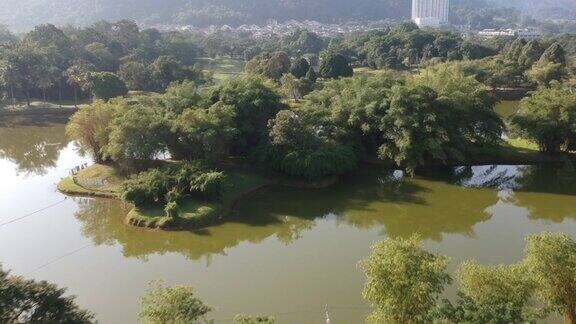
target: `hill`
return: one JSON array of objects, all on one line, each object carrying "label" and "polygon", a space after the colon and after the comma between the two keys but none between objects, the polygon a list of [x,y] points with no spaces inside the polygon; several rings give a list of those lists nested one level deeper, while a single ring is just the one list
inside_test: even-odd
[{"label": "hill", "polygon": [[[270,19],[281,21],[292,19],[301,20],[315,20],[321,22],[337,22],[357,20],[405,19],[410,16],[411,0],[406,0],[1,0],[0,5],[0,24],[4,24],[17,31],[24,31],[43,23],[84,25],[101,20],[113,21],[127,18],[136,20],[142,24],[189,24],[199,26],[230,24],[228,25],[251,24],[261,24]],[[576,2],[572,0],[511,0],[504,3],[496,0],[454,0],[452,6],[483,9],[501,6],[510,6],[541,18],[576,18]]]}]

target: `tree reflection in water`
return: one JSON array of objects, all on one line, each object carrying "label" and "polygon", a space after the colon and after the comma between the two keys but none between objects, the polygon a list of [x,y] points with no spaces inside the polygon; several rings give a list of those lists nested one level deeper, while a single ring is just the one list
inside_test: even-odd
[{"label": "tree reflection in water", "polygon": [[[557,215],[573,215],[576,204],[573,187],[568,181],[565,186],[548,187],[543,180],[551,184],[561,183],[548,168],[492,166],[460,168],[422,173],[413,178],[404,177],[402,172],[366,169],[350,177],[335,187],[320,190],[271,187],[260,191],[241,203],[232,218],[225,224],[197,231],[185,232],[150,231],[131,227],[123,222],[128,209],[120,201],[101,199],[76,199],[79,206],[76,216],[81,222],[84,235],[91,238],[96,245],[109,244],[118,244],[122,246],[124,256],[146,260],[148,256],[156,254],[179,253],[192,260],[205,259],[209,265],[212,255],[225,254],[227,250],[243,242],[259,243],[272,236],[287,245],[301,238],[304,231],[308,231],[318,224],[318,220],[334,219],[338,226],[352,226],[358,229],[366,230],[377,228],[385,235],[396,237],[408,237],[417,231],[425,239],[441,241],[444,234],[461,234],[474,237],[474,226],[491,218],[490,207],[502,201],[530,209],[532,217],[558,220]],[[548,190],[553,196],[539,197]]]},{"label": "tree reflection in water", "polygon": [[46,174],[47,169],[55,167],[61,150],[67,146],[69,142],[64,133],[65,121],[53,122],[55,121],[21,122],[9,123],[4,120],[0,124],[0,159],[6,159],[16,164],[18,173],[22,173],[40,175]]}]

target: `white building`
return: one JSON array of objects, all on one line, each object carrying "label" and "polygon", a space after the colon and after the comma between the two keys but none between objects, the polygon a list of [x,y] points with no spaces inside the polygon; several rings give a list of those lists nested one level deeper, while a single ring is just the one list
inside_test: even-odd
[{"label": "white building", "polygon": [[420,27],[439,27],[449,23],[450,0],[412,0],[412,20]]}]

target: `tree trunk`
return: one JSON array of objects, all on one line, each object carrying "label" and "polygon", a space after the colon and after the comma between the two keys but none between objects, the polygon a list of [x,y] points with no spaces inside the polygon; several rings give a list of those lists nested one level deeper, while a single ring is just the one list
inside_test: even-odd
[{"label": "tree trunk", "polygon": [[29,108],[31,104],[30,100],[30,96],[29,89],[27,89],[26,88],[25,93],[27,105]]},{"label": "tree trunk", "polygon": [[44,87],[42,90],[43,100],[45,105],[47,105],[46,90]]},{"label": "tree trunk", "polygon": [[12,101],[13,109],[16,109],[16,104],[15,100],[13,84],[10,84],[11,99]]},{"label": "tree trunk", "polygon": [[78,105],[78,101],[77,88],[78,87],[74,86],[74,102],[75,108],[78,108],[77,103]]},{"label": "tree trunk", "polygon": [[61,109],[62,105],[62,81],[60,78],[59,83],[59,94],[58,92],[59,100],[59,105]]},{"label": "tree trunk", "polygon": [[565,310],[564,319],[564,323],[567,324],[576,324],[576,316],[575,307],[570,306]]}]

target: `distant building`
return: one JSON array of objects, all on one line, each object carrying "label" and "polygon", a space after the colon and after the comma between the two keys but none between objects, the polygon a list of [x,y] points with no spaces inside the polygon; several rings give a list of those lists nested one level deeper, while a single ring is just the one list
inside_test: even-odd
[{"label": "distant building", "polygon": [[526,40],[536,39],[542,37],[542,35],[539,31],[529,28],[524,29],[485,29],[477,33],[479,36],[485,38],[504,37],[519,38],[528,39]]},{"label": "distant building", "polygon": [[448,24],[449,20],[450,0],[412,0],[412,20],[420,27],[439,27]]}]

